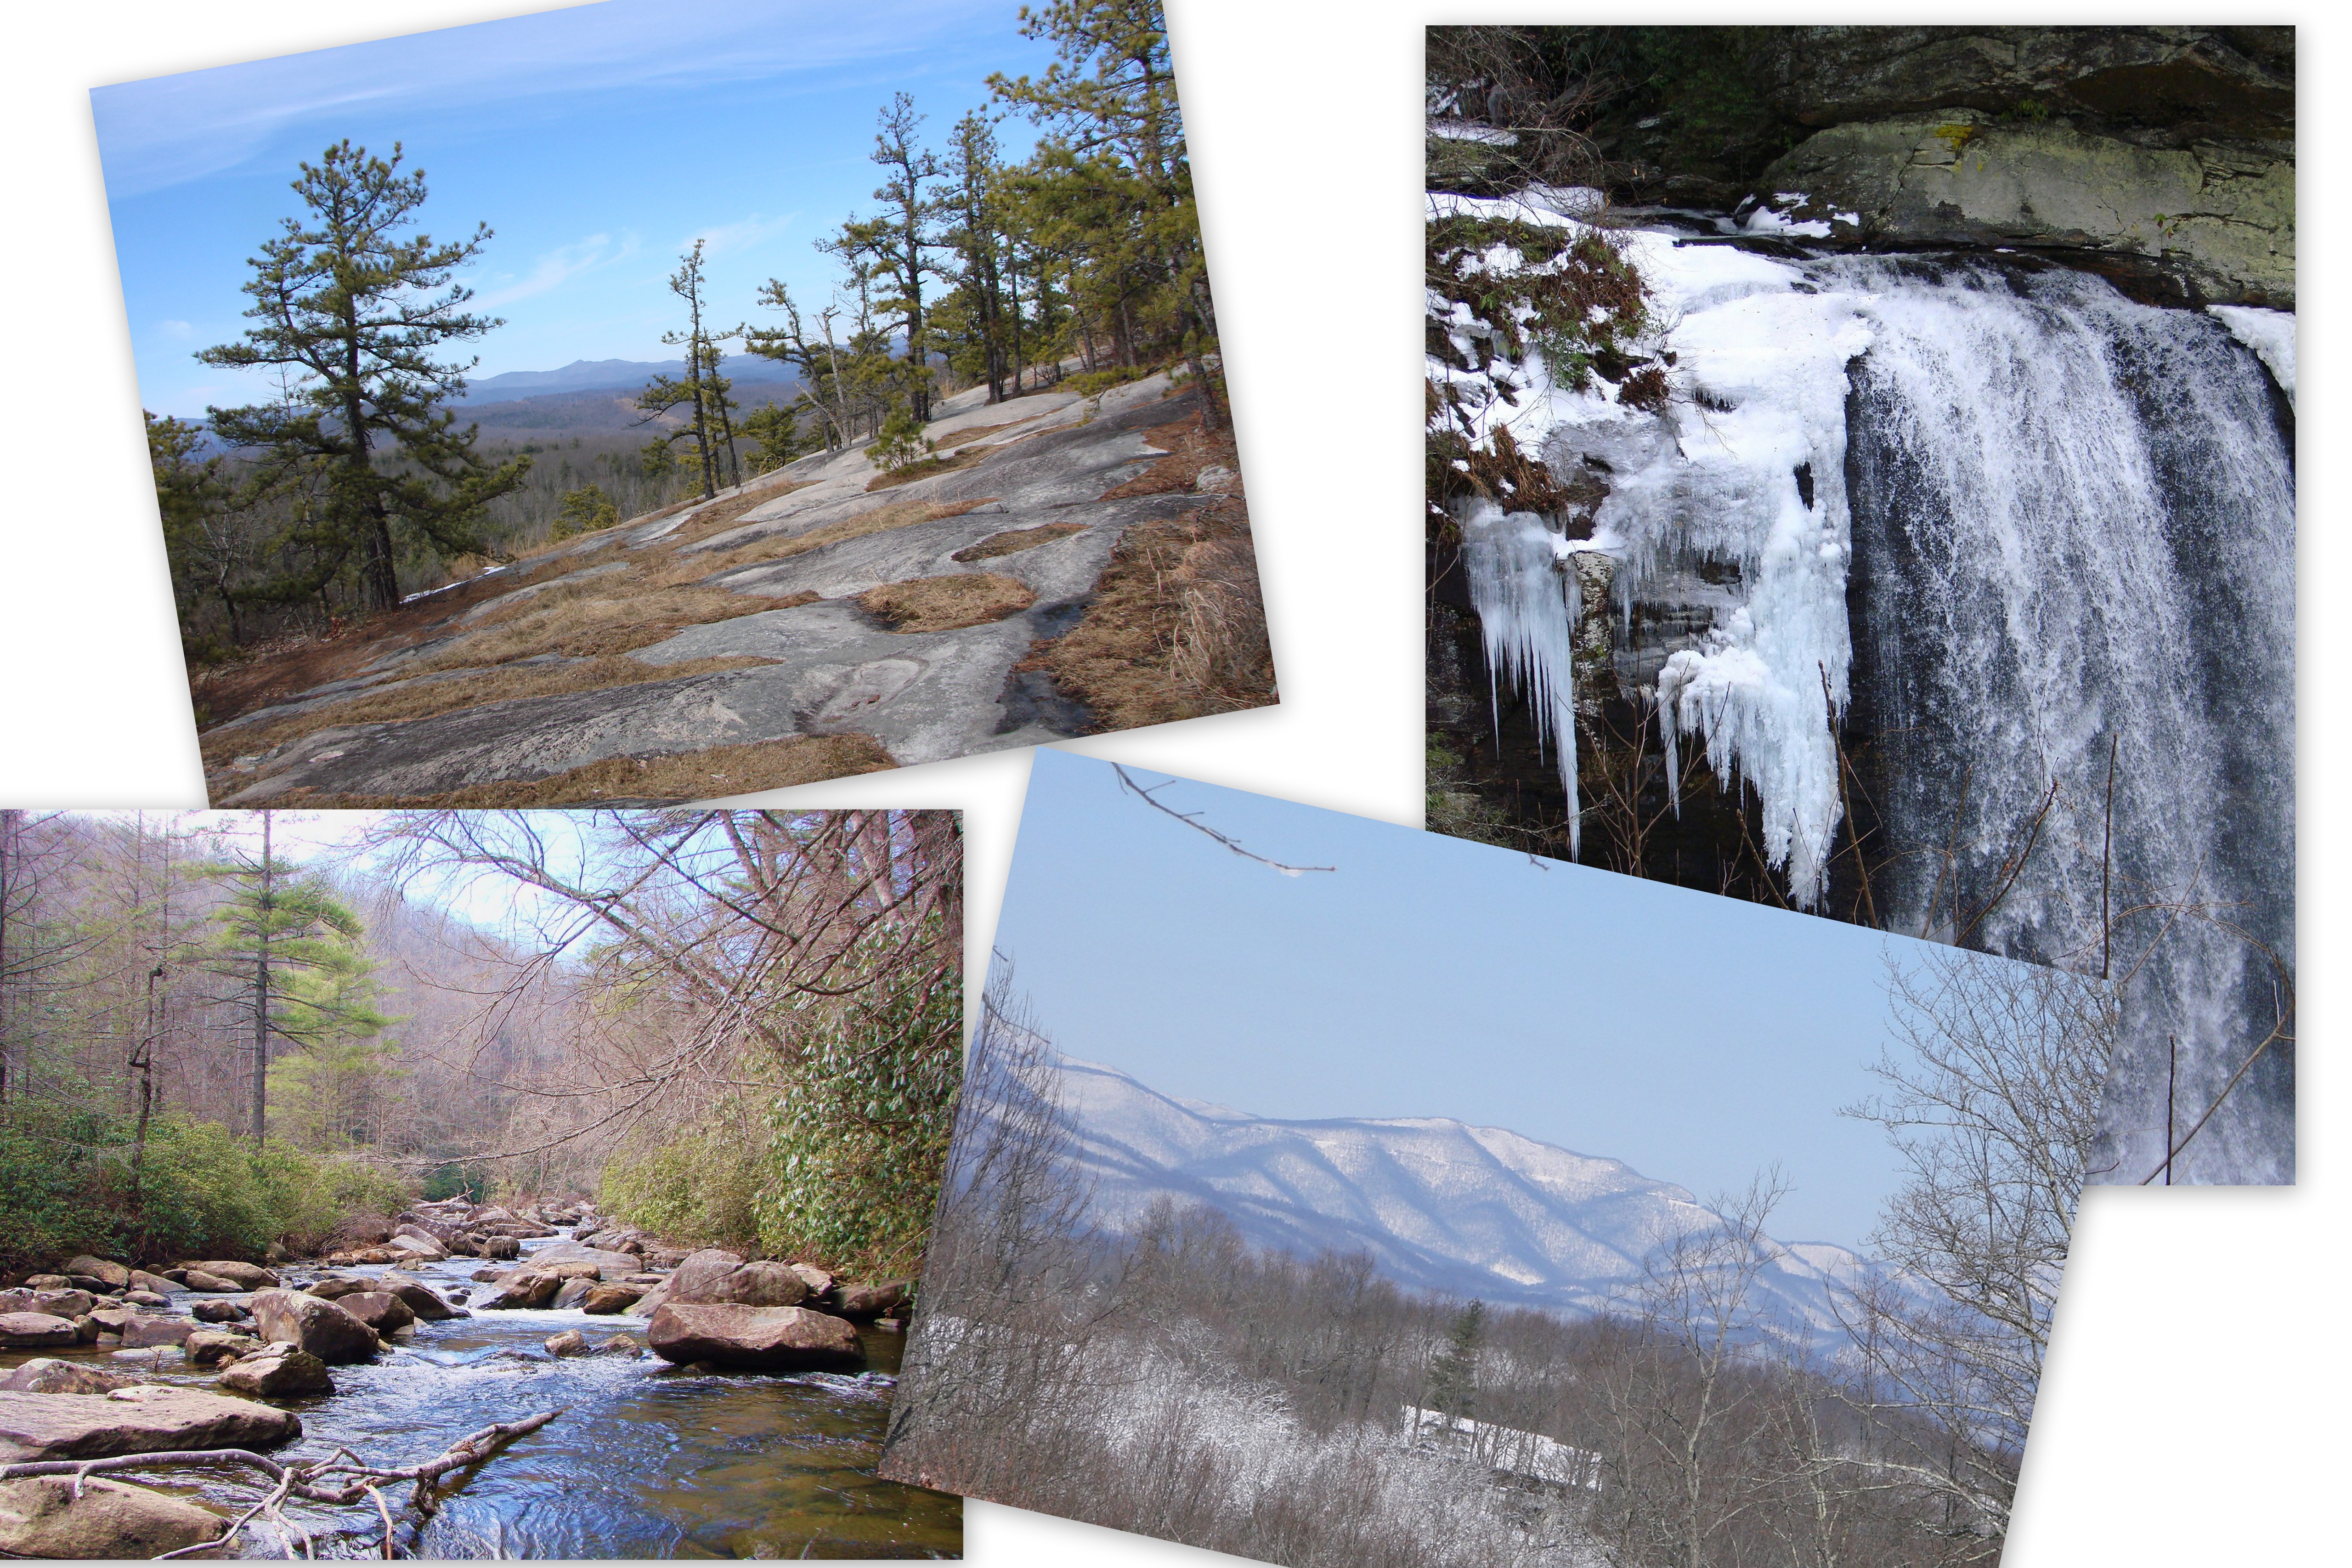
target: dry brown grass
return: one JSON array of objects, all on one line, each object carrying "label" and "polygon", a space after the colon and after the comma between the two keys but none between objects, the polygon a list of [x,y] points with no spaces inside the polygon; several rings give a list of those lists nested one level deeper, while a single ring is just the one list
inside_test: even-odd
[{"label": "dry brown grass", "polygon": [[856,601],[863,609],[888,622],[894,631],[911,634],[951,630],[985,624],[1027,609],[1035,601],[1035,593],[1019,580],[993,574],[968,574],[919,578],[881,585],[858,595]]},{"label": "dry brown grass", "polygon": [[1167,452],[1145,473],[1105,491],[1100,499],[1108,500],[1190,491],[1202,468],[1218,464],[1235,468],[1234,449],[1229,433],[1206,434],[1202,431],[1197,415],[1151,428],[1145,433],[1147,441]]},{"label": "dry brown grass", "polygon": [[423,663],[425,671],[505,665],[546,653],[592,658],[621,655],[656,644],[684,629],[813,601],[815,595],[769,597],[704,586],[648,588],[618,574],[543,593]]},{"label": "dry brown grass", "polygon": [[971,563],[1022,552],[1086,531],[1087,525],[1073,523],[1057,523],[998,533],[954,553],[952,559],[961,563]]},{"label": "dry brown grass", "polygon": [[[1267,705],[1277,700],[1245,503],[1237,493],[1171,521],[1142,524],[1128,531],[1080,624],[1063,637],[1041,646],[1023,667],[1049,672],[1062,690],[1089,705],[1101,730],[1118,730]],[[1213,463],[1236,466],[1230,431],[1204,437],[1192,420],[1151,431],[1155,446],[1182,445],[1132,484],[1162,483],[1164,488],[1137,492],[1123,485],[1108,493],[1168,493],[1190,486],[1200,468]]]},{"label": "dry brown grass", "polygon": [[441,681],[401,683],[267,725],[215,733],[202,744],[206,771],[221,769],[237,756],[265,752],[303,735],[343,725],[411,721],[512,699],[558,696],[772,664],[773,660],[744,656],[730,656],[661,666],[617,657],[603,657],[578,664],[510,667]]},{"label": "dry brown grass", "polygon": [[296,789],[278,799],[308,807],[376,809],[397,807],[478,808],[551,806],[615,800],[698,801],[759,792],[892,768],[898,765],[879,742],[863,734],[794,737],[664,756],[611,758],[537,780],[495,782],[424,796],[328,795]]}]

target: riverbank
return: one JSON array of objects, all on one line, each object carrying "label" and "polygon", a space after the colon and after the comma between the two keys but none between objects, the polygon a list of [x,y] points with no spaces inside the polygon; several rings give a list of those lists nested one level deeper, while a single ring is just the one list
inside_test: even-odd
[{"label": "riverbank", "polygon": [[[931,1558],[961,1554],[960,1502],[874,1478],[902,1343],[897,1319],[863,1308],[904,1300],[904,1289],[810,1284],[813,1271],[666,1247],[578,1206],[561,1228],[535,1213],[482,1223],[462,1205],[422,1205],[402,1223],[428,1235],[394,1260],[289,1262],[232,1280],[203,1268],[112,1280],[95,1274],[25,1293],[58,1309],[82,1305],[60,1291],[89,1296],[89,1310],[65,1319],[75,1343],[0,1345],[0,1463],[27,1458],[25,1415],[163,1406],[152,1394],[118,1400],[103,1385],[224,1394],[299,1422],[270,1456],[289,1465],[347,1447],[371,1466],[415,1464],[489,1425],[558,1411],[553,1422],[442,1482],[432,1516],[395,1510],[396,1545],[411,1556]],[[670,1324],[713,1318],[753,1330],[787,1321],[824,1331],[835,1370],[759,1371],[753,1356],[666,1360],[652,1345],[691,1353]],[[372,1506],[333,1510],[293,1501],[284,1514],[326,1556],[376,1555],[383,1525]],[[231,1474],[186,1470],[114,1478],[232,1518],[252,1500]],[[300,1363],[317,1349],[327,1392],[238,1393],[236,1369]],[[516,1257],[489,1262],[436,1243],[428,1231],[450,1228],[452,1240],[498,1226],[546,1232],[514,1237]],[[282,1548],[269,1526],[247,1526],[231,1555],[278,1555]],[[342,1321],[377,1318],[373,1349],[334,1350]],[[272,1342],[205,1365],[229,1337]],[[541,1306],[492,1305],[535,1295],[543,1279],[559,1281]],[[792,1295],[798,1302],[771,1305],[732,1298]],[[148,1438],[147,1448],[199,1446]],[[76,1317],[100,1330],[85,1342]]]}]

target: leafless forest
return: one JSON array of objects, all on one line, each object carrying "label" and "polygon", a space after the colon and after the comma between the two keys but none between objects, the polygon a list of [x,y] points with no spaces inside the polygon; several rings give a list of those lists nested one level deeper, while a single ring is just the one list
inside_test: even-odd
[{"label": "leafless forest", "polygon": [[1907,1173],[1871,1240],[1879,1272],[1838,1299],[1846,1343],[1826,1354],[1774,1321],[1759,1291],[1776,1177],[1717,1204],[1718,1225],[1662,1242],[1625,1310],[1577,1319],[1403,1291],[1360,1256],[1304,1258],[1251,1249],[1217,1212],[1162,1203],[1127,1235],[1097,1232],[1057,1091],[1057,1057],[999,968],[978,1035],[884,1475],[1294,1566],[1610,1563],[1630,1568],[1975,1563],[1999,1558],[2115,1023],[2104,994],[2060,973],[1938,952],[1889,972],[1890,1034],[1875,1098],[1852,1110],[1885,1125]]},{"label": "leafless forest", "polygon": [[45,814],[0,815],[0,1268],[71,1254],[247,1256],[277,1244],[304,1253],[426,1196],[603,1194],[609,1211],[675,1238],[903,1272],[919,1261],[961,1068],[961,838],[953,813],[387,813],[339,856],[299,852],[318,824],[293,814]]}]

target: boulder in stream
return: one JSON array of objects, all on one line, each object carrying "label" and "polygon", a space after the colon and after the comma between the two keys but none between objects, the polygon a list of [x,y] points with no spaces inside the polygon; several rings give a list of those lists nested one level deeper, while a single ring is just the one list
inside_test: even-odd
[{"label": "boulder in stream", "polygon": [[868,1283],[842,1283],[837,1285],[831,1304],[833,1310],[850,1319],[874,1319],[891,1313],[906,1304],[912,1291],[912,1281],[897,1280]]},{"label": "boulder in stream", "polygon": [[237,1292],[246,1288],[225,1277],[215,1275],[201,1268],[191,1268],[184,1273],[185,1289],[192,1291],[224,1293]]},{"label": "boulder in stream", "polygon": [[565,1279],[550,1304],[556,1310],[567,1310],[582,1306],[592,1291],[598,1287],[593,1279],[574,1277]]},{"label": "boulder in stream", "polygon": [[489,1295],[472,1303],[478,1308],[499,1310],[543,1308],[551,1302],[562,1283],[562,1278],[555,1273],[526,1268],[501,1277]]},{"label": "boulder in stream", "polygon": [[584,1335],[577,1329],[563,1331],[544,1340],[544,1347],[551,1355],[561,1358],[583,1355],[589,1352]]},{"label": "boulder in stream", "polygon": [[593,1315],[605,1315],[620,1313],[633,1305],[647,1293],[649,1287],[628,1282],[597,1283],[589,1288],[581,1305],[582,1311]]},{"label": "boulder in stream", "polygon": [[222,1371],[217,1380],[221,1386],[240,1394],[270,1398],[298,1397],[332,1394],[333,1386],[327,1365],[320,1359],[289,1344],[272,1345],[236,1360]]},{"label": "boulder in stream", "polygon": [[253,1303],[254,1315],[263,1339],[269,1342],[291,1343],[330,1365],[370,1361],[381,1347],[375,1331],[336,1302],[285,1289],[268,1289],[256,1294]]},{"label": "boulder in stream", "polygon": [[190,1310],[191,1315],[197,1321],[216,1323],[243,1321],[250,1316],[250,1308],[243,1303],[222,1300],[205,1300],[194,1303]]},{"label": "boulder in stream", "polygon": [[182,1345],[196,1330],[194,1320],[171,1316],[138,1314],[130,1320],[121,1331],[122,1348],[136,1349],[169,1345]]},{"label": "boulder in stream", "polygon": [[90,1312],[96,1304],[96,1299],[90,1292],[76,1288],[38,1289],[32,1294],[29,1310],[68,1319],[83,1316]]},{"label": "boulder in stream", "polygon": [[218,1260],[191,1263],[188,1267],[192,1274],[199,1271],[214,1277],[233,1281],[238,1289],[256,1289],[278,1287],[281,1282],[279,1276],[268,1268],[239,1261]]},{"label": "boulder in stream", "polygon": [[96,1279],[111,1289],[126,1289],[131,1284],[131,1270],[123,1265],[81,1254],[69,1260],[63,1266],[62,1272],[69,1276],[79,1276]]},{"label": "boulder in stream", "polygon": [[544,1268],[561,1268],[571,1274],[580,1274],[582,1266],[593,1266],[596,1278],[607,1280],[622,1279],[644,1268],[643,1259],[632,1252],[604,1249],[572,1241],[539,1248],[530,1258],[531,1267]]},{"label": "boulder in stream", "polygon": [[0,1483],[0,1553],[36,1559],[149,1559],[216,1540],[227,1523],[224,1518],[196,1504],[145,1488],[99,1478],[81,1479],[78,1494],[75,1476],[47,1476]]},{"label": "boulder in stream", "polygon": [[388,1272],[374,1282],[375,1289],[395,1295],[419,1321],[442,1321],[466,1315],[421,1280],[402,1274]]},{"label": "boulder in stream", "polygon": [[132,1375],[78,1362],[54,1358],[37,1358],[22,1363],[0,1381],[0,1390],[29,1393],[104,1394],[117,1388],[133,1385],[142,1381]]},{"label": "boulder in stream", "polygon": [[320,1279],[308,1288],[308,1293],[324,1300],[333,1300],[377,1288],[377,1283],[362,1278],[347,1276],[331,1276]]},{"label": "boulder in stream", "polygon": [[719,1289],[726,1279],[745,1264],[743,1257],[724,1249],[708,1248],[691,1253],[677,1264],[669,1282],[670,1299],[688,1302],[719,1300],[708,1293]]},{"label": "boulder in stream", "polygon": [[130,1285],[131,1289],[167,1297],[184,1289],[180,1283],[158,1274],[134,1268],[131,1271]]},{"label": "boulder in stream", "polygon": [[187,1360],[194,1365],[211,1365],[241,1358],[262,1349],[262,1342],[250,1336],[219,1330],[200,1330],[190,1334],[181,1346]]},{"label": "boulder in stream", "polygon": [[102,1394],[0,1392],[0,1463],[98,1458],[121,1454],[230,1447],[266,1449],[301,1436],[301,1423],[293,1415],[249,1401],[173,1386],[139,1384]]},{"label": "boulder in stream", "polygon": [[832,1289],[835,1282],[835,1276],[824,1269],[807,1263],[794,1262],[788,1266],[807,1288],[809,1294],[821,1297]]},{"label": "boulder in stream", "polygon": [[45,1312],[26,1310],[0,1313],[0,1348],[48,1348],[67,1346],[79,1342],[79,1333],[71,1320]]},{"label": "boulder in stream", "polygon": [[647,1342],[658,1356],[676,1364],[705,1363],[728,1370],[783,1372],[856,1370],[864,1365],[865,1355],[855,1328],[844,1320],[795,1307],[757,1307],[737,1303],[684,1303],[673,1300],[656,1310],[647,1326]]},{"label": "boulder in stream", "polygon": [[384,1290],[371,1290],[346,1296],[332,1304],[355,1318],[383,1338],[416,1321],[415,1315],[399,1296]]},{"label": "boulder in stream", "polygon": [[122,1296],[123,1301],[130,1305],[156,1310],[167,1310],[170,1305],[169,1298],[162,1293],[135,1289],[125,1291]]}]

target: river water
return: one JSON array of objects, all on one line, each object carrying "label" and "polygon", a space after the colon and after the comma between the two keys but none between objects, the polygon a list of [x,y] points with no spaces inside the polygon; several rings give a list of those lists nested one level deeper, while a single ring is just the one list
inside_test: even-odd
[{"label": "river water", "polygon": [[[564,1413],[446,1489],[438,1512],[419,1532],[414,1511],[395,1512],[401,1554],[432,1558],[953,1558],[961,1555],[961,1500],[874,1477],[904,1335],[861,1327],[872,1375],[688,1374],[651,1356],[548,1357],[541,1342],[570,1328],[581,1331],[593,1347],[623,1331],[643,1341],[645,1319],[587,1315],[576,1310],[486,1310],[466,1319],[418,1323],[373,1364],[333,1368],[334,1394],[278,1403],[301,1416],[305,1436],[275,1457],[316,1457],[341,1446],[388,1467],[423,1461],[487,1425],[557,1408]],[[365,1509],[289,1511],[316,1536],[320,1556],[375,1555],[382,1526]],[[444,1292],[468,1288],[481,1259],[464,1258],[404,1270]],[[212,1390],[213,1377],[164,1351],[157,1379]],[[257,1524],[245,1533],[246,1556],[282,1556],[274,1531]],[[241,1509],[238,1490],[189,1482],[216,1507]],[[384,1268],[357,1266],[333,1273],[373,1277]],[[114,1365],[93,1346],[74,1358]],[[0,1352],[0,1367],[42,1352]],[[175,1296],[179,1310],[204,1296]],[[387,1500],[405,1502],[404,1484]]]}]

